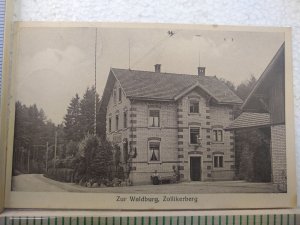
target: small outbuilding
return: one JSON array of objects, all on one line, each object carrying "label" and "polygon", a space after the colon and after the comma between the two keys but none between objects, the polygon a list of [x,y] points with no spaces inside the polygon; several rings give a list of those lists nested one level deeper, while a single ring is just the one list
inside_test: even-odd
[{"label": "small outbuilding", "polygon": [[[284,42],[262,74],[251,92],[241,107],[242,113],[230,125],[226,130],[246,130],[255,129],[266,134],[266,138],[270,132],[269,139],[269,143],[270,155],[269,153],[271,168],[271,181],[282,191],[286,191],[287,180],[286,175],[286,137],[285,114],[285,47]],[[250,149],[251,151],[251,146],[249,144]]]}]

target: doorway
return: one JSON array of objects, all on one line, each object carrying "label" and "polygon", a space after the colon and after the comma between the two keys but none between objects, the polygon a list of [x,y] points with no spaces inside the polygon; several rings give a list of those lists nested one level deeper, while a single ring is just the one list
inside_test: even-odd
[{"label": "doorway", "polygon": [[190,157],[190,177],[191,181],[201,181],[201,157],[199,156],[192,156],[194,157]]}]

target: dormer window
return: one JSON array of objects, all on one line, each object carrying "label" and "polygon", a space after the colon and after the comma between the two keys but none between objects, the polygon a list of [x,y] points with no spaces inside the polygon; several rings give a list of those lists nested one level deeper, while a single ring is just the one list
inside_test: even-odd
[{"label": "dormer window", "polygon": [[189,105],[189,113],[195,114],[199,113],[199,101],[197,100],[190,100]]}]

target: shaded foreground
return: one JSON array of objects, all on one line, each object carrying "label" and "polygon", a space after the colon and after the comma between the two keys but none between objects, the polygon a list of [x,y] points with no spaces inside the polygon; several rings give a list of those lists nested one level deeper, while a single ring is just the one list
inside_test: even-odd
[{"label": "shaded foreground", "polygon": [[204,182],[186,182],[175,184],[153,185],[145,185],[122,187],[118,187],[90,188],[82,187],[73,183],[64,183],[52,180],[45,177],[41,174],[24,174],[13,177],[12,186],[12,191],[37,192],[78,192],[111,193],[131,193],[140,194],[144,193],[167,194],[203,193],[271,193],[278,192],[272,183],[253,183],[242,181],[226,181]]}]

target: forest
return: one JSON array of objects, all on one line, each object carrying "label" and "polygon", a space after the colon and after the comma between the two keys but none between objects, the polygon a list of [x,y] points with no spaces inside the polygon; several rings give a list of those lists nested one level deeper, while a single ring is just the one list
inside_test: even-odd
[{"label": "forest", "polygon": [[[103,133],[104,131],[98,113],[96,120],[96,134],[94,133],[95,121],[95,88],[87,88],[82,98],[77,94],[72,98],[68,106],[62,124],[56,125],[47,118],[43,110],[34,105],[27,106],[18,101],[15,103],[15,125],[14,148],[14,154],[13,175],[25,173],[36,173],[43,174],[47,177],[60,181],[67,182],[74,182],[86,185],[88,182],[95,183],[103,183],[107,185],[114,178],[118,178],[123,179],[123,174],[114,162],[118,161],[119,151],[118,147],[106,141]],[[96,94],[96,100],[97,112],[99,112],[100,99],[98,94]]]}]

